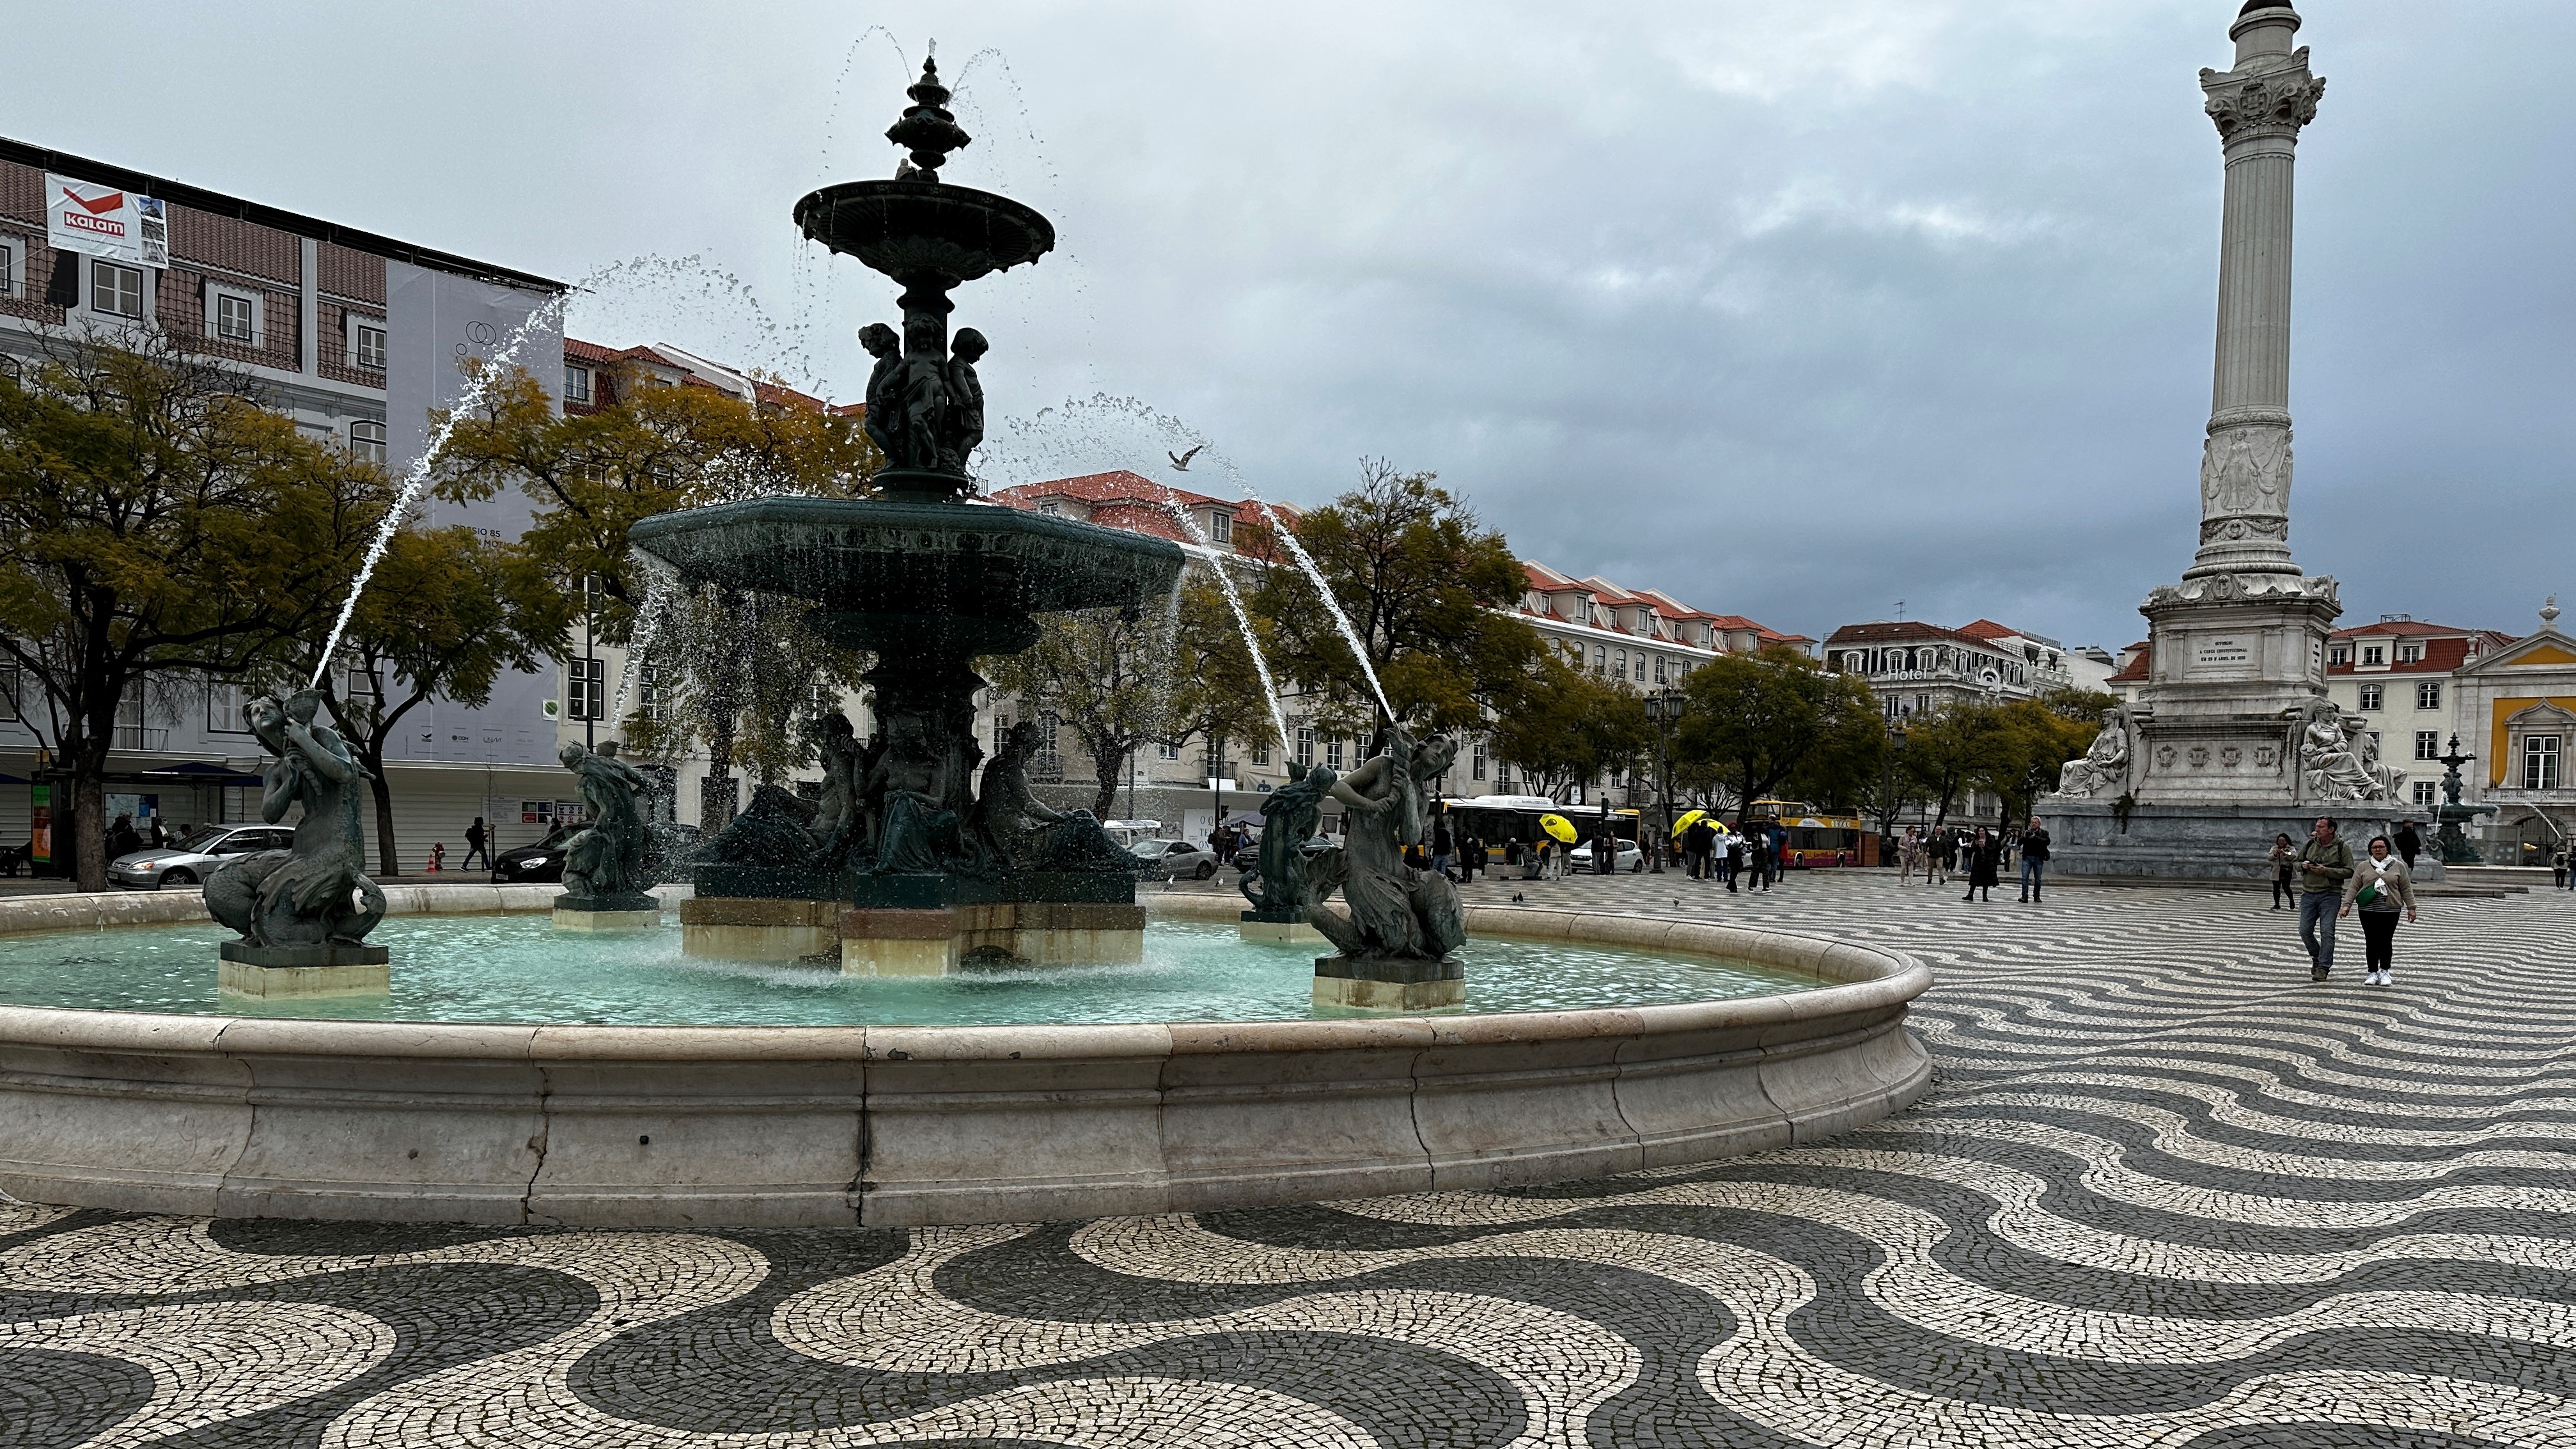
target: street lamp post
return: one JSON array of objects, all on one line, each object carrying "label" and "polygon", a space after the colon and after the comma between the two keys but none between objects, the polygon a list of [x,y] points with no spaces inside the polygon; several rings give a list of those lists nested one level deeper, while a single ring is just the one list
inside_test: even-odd
[{"label": "street lamp post", "polygon": [[1670,730],[1681,718],[1687,699],[1681,692],[1668,688],[1649,692],[1644,701],[1647,715],[1656,732],[1656,772],[1660,827],[1649,851],[1650,873],[1664,873],[1664,853],[1669,843],[1672,820],[1669,780],[1668,743]]}]

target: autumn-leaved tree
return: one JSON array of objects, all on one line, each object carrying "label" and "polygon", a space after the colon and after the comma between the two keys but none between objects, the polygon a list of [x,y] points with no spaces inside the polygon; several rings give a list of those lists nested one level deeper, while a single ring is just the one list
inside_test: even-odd
[{"label": "autumn-leaved tree", "polygon": [[1858,678],[1824,671],[1814,660],[1793,649],[1775,645],[1756,654],[1727,654],[1700,666],[1686,677],[1687,709],[1674,737],[1675,774],[1687,786],[1725,786],[1742,805],[1766,797],[1791,778],[1828,799],[1847,794],[1879,764],[1885,744],[1884,721],[1875,699]]},{"label": "autumn-leaved tree", "polygon": [[[1400,473],[1381,461],[1363,463],[1361,485],[1292,523],[1293,534],[1320,570],[1400,720],[1417,731],[1481,730],[1489,714],[1507,716],[1530,681],[1542,644],[1534,628],[1506,611],[1523,593],[1527,577],[1507,541],[1426,473]],[[1284,679],[1319,697],[1319,722],[1333,732],[1366,738],[1378,711],[1350,644],[1300,568],[1269,569],[1253,604],[1276,644],[1270,660]]]},{"label": "autumn-leaved tree", "polygon": [[185,352],[159,333],[64,343],[20,379],[0,374],[0,656],[24,673],[23,714],[68,780],[74,803],[73,857],[83,890],[105,889],[104,780],[121,706],[156,690],[173,696],[205,679],[286,671],[302,640],[323,632],[346,591],[358,551],[390,502],[383,472],[297,433],[292,421],[262,407],[260,385],[241,370]]},{"label": "autumn-leaved tree", "polygon": [[408,526],[397,531],[358,601],[336,663],[345,666],[348,688],[338,689],[342,669],[326,672],[333,714],[359,761],[371,772],[381,871],[391,876],[401,869],[385,750],[406,717],[436,697],[482,708],[502,671],[529,671],[563,651],[573,603],[521,546],[483,538],[464,526],[432,530]]},{"label": "autumn-leaved tree", "polygon": [[776,494],[851,496],[862,494],[882,459],[852,413],[827,411],[770,389],[755,403],[708,386],[649,386],[630,370],[614,378],[615,404],[593,413],[558,415],[535,380],[521,370],[495,384],[481,409],[459,420],[440,458],[441,486],[460,498],[482,498],[515,487],[535,504],[535,517],[520,541],[570,586],[591,577],[604,602],[594,625],[604,640],[625,643],[648,589],[626,543],[628,530],[644,518],[673,510]]}]

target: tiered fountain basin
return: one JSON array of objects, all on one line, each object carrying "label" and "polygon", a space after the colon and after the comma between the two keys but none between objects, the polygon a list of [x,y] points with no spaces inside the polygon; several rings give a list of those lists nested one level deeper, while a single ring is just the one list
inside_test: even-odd
[{"label": "tiered fountain basin", "polygon": [[[1903,1020],[1931,973],[1903,953],[1737,927],[1558,911],[1474,907],[1470,1002],[1459,1014],[1337,1019],[1306,1004],[1308,950],[1240,944],[1232,902],[1214,895],[1153,895],[1145,965],[887,981],[767,964],[721,973],[680,953],[674,929],[653,937],[544,936],[553,887],[388,887],[395,994],[372,1004],[215,999],[196,891],[0,901],[0,981],[12,952],[52,952],[55,965],[0,992],[53,1005],[0,1005],[0,1189],[27,1200],[98,1208],[238,1216],[650,1226],[940,1224],[1176,1211],[1571,1179],[1695,1162],[1812,1140],[1878,1119],[1926,1090],[1930,1063]],[[477,999],[467,964],[443,990],[482,1020],[345,1019],[429,1012],[410,997],[440,942],[505,951],[520,933],[542,938],[563,979],[524,969],[526,989]],[[152,1011],[65,1009],[65,994],[86,971],[136,1000],[184,956],[207,980]],[[642,1024],[707,994],[772,1005],[731,1025]],[[1089,1020],[1057,1020],[1086,1001],[1124,1003]],[[592,990],[614,1009],[567,1008],[566,994]],[[987,1024],[876,1024],[965,1016]]]}]

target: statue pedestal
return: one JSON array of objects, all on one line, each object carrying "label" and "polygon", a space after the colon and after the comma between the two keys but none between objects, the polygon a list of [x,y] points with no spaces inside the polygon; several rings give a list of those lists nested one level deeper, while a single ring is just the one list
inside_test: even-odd
[{"label": "statue pedestal", "polygon": [[1143,908],[1131,904],[1055,902],[985,903],[932,909],[864,908],[842,911],[838,924],[843,974],[861,976],[933,976],[953,973],[971,960],[1037,965],[1114,964],[1142,960]]},{"label": "statue pedestal", "polygon": [[1300,915],[1275,914],[1256,909],[1241,912],[1238,936],[1244,941],[1267,944],[1321,944],[1327,939]]},{"label": "statue pedestal", "polygon": [[234,940],[219,944],[218,992],[267,999],[383,996],[389,993],[389,949],[379,945],[258,946]]},{"label": "statue pedestal", "polygon": [[1355,958],[1332,956],[1317,958],[1312,994],[1315,1006],[1374,1011],[1413,1012],[1463,1005],[1465,995],[1464,964],[1454,958],[1435,960],[1420,958]]},{"label": "statue pedestal", "polygon": [[[2395,802],[2336,802],[2272,805],[2136,805],[2123,823],[2109,802],[2043,797],[2036,810],[2051,836],[2051,856],[2044,881],[2077,880],[2196,883],[2239,881],[2261,887],[2274,873],[2267,857],[2277,834],[2289,834],[2294,844],[2306,842],[2318,817],[2335,816],[2340,835],[2360,857],[2372,835],[2394,834],[2396,822],[2412,813]],[[2439,883],[2444,873],[2434,851],[2420,854],[2412,878],[2419,884]]]},{"label": "statue pedestal", "polygon": [[553,929],[571,931],[630,931],[659,929],[661,917],[660,902],[654,897],[643,894],[609,897],[580,897],[565,893],[555,897],[552,908]]}]

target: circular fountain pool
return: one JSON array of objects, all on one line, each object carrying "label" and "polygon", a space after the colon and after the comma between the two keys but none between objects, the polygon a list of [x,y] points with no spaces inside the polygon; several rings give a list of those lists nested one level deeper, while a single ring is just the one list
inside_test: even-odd
[{"label": "circular fountain pool", "polygon": [[193,893],[0,900],[0,1190],[35,1202],[215,1215],[660,1226],[968,1223],[1170,1211],[1546,1181],[1681,1164],[1813,1139],[1878,1119],[1926,1090],[1930,1063],[1903,1021],[1930,972],[1902,953],[1740,927],[1533,909],[1469,907],[1471,1001],[1460,1013],[1319,1020],[1307,1003],[1314,948],[1253,946],[1233,940],[1234,903],[1208,895],[1150,899],[1149,959],[1136,967],[993,972],[926,981],[844,979],[828,967],[730,966],[681,959],[671,932],[618,938],[553,936],[544,913],[551,888],[395,887],[378,937],[394,950],[391,998],[263,1004],[215,996],[213,940]]},{"label": "circular fountain pool", "polygon": [[[215,990],[214,947],[231,933],[211,923],[0,937],[0,1003],[49,1008],[311,1019],[656,1026],[934,1026],[1080,1023],[1301,1021],[1325,1014],[1310,1004],[1314,958],[1328,947],[1246,943],[1223,923],[1159,920],[1147,928],[1144,960],[1134,965],[975,969],[945,978],[844,977],[834,965],[715,962],[681,954],[677,929],[622,935],[554,932],[543,915],[390,918],[370,939],[390,949],[396,963],[389,997],[306,1000],[244,998]],[[1484,938],[1460,952],[1468,964],[1468,1012],[1540,1012],[1730,999],[1813,987],[1814,976],[1750,962],[1566,942]]]}]

